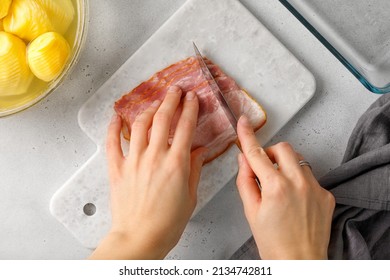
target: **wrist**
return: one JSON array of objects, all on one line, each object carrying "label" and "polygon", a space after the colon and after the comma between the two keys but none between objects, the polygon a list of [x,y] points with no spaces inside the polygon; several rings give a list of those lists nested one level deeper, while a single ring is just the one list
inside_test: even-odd
[{"label": "wrist", "polygon": [[324,260],[328,259],[327,250],[308,250],[302,247],[298,247],[300,248],[291,248],[286,250],[284,249],[277,249],[270,250],[271,254],[266,253],[259,250],[259,252],[261,259],[286,260]]},{"label": "wrist", "polygon": [[127,233],[119,232],[115,231],[111,231],[102,241],[97,248],[93,253],[90,258],[93,259],[131,259],[135,260],[140,259],[163,259],[168,252],[166,252],[159,246],[153,246],[153,244],[148,244],[148,242],[145,242],[146,238],[139,238],[142,240],[138,240],[135,235]]}]

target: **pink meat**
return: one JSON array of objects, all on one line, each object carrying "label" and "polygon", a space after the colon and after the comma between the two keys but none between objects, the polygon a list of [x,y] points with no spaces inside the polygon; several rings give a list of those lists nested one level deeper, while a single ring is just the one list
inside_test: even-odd
[{"label": "pink meat", "polygon": [[[235,132],[227,118],[223,110],[203,75],[197,60],[195,57],[189,57],[170,66],[153,75],[150,79],[142,83],[127,94],[123,96],[116,102],[114,107],[116,112],[121,116],[124,121],[124,127],[123,131],[125,139],[130,139],[131,130],[131,126],[138,114],[146,109],[155,99],[163,100],[168,88],[173,85],[179,86],[184,92],[193,91],[197,93],[200,105],[197,128],[193,142],[192,150],[202,146],[207,147],[209,152],[206,161],[209,162],[227,150],[237,139]],[[266,114],[260,105],[243,90],[241,90],[233,79],[229,77],[216,65],[206,58],[205,59],[207,65],[236,116],[244,114],[249,117],[252,125],[255,130],[259,129],[266,121]],[[170,133],[172,138],[179,115],[175,115]]]}]

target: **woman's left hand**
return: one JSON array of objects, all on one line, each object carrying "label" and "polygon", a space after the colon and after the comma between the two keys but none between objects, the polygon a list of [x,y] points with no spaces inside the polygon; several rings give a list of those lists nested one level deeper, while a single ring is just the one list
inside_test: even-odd
[{"label": "woman's left hand", "polygon": [[182,99],[182,90],[177,87],[171,87],[162,103],[157,101],[137,117],[131,128],[131,138],[128,155],[124,156],[120,142],[121,118],[115,115],[109,125],[107,140],[107,152],[111,194],[112,227],[110,232],[91,256],[91,258],[116,259],[162,259],[176,245],[196,206],[197,188],[205,153],[205,148],[199,148],[191,152],[192,142],[196,126],[199,107],[197,96],[194,92],[187,92],[182,102],[182,110],[171,145],[168,139],[172,120]]}]

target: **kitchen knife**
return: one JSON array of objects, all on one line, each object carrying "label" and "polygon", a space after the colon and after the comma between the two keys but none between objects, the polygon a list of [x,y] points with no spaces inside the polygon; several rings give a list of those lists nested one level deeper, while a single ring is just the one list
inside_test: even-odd
[{"label": "kitchen knife", "polygon": [[[209,85],[212,91],[219,102],[224,111],[226,116],[231,124],[236,134],[237,135],[237,117],[236,117],[224,96],[215,80],[207,66],[199,50],[193,41],[193,45],[196,56],[203,74]],[[242,153],[243,152],[239,140],[237,136],[236,144]],[[262,188],[260,182],[256,175],[255,180],[261,191]]]},{"label": "kitchen knife", "polygon": [[[236,134],[237,134],[237,118],[234,114],[232,110],[222,93],[219,87],[207,66],[199,50],[194,42],[193,41],[193,45],[195,52],[196,56],[203,74],[203,75],[208,82],[211,89],[224,111],[226,116],[234,129]],[[241,149],[240,145],[238,144],[239,148]]]}]

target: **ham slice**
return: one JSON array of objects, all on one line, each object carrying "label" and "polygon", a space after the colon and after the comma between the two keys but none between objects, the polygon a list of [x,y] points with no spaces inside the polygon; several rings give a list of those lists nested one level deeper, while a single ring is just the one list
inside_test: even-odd
[{"label": "ham slice", "polygon": [[[208,148],[208,154],[206,162],[213,160],[228,149],[237,139],[235,132],[227,118],[223,110],[203,75],[197,60],[195,57],[189,57],[170,66],[156,73],[148,80],[143,82],[131,91],[116,101],[114,108],[117,113],[124,121],[123,134],[126,139],[130,139],[131,130],[131,126],[138,114],[146,109],[154,100],[163,99],[169,87],[175,85],[180,87],[184,92],[193,91],[197,93],[200,107],[199,108],[198,122],[193,142],[192,149],[204,146]],[[265,112],[259,104],[245,91],[241,89],[232,78],[228,76],[216,65],[206,58],[205,59],[206,63],[222,92],[236,116],[244,114],[249,118],[254,130],[258,130],[266,121],[266,116]],[[171,137],[173,137],[178,115],[176,115],[170,133]]]}]

